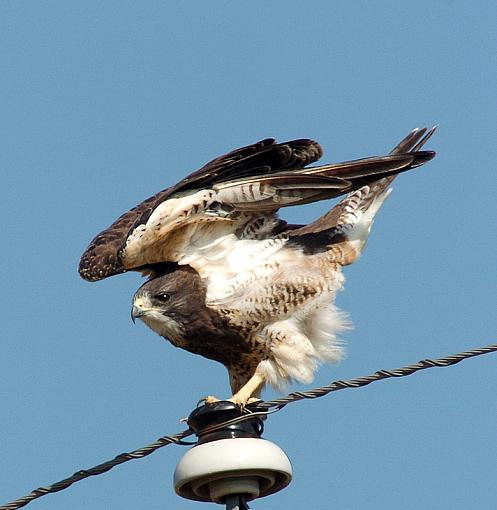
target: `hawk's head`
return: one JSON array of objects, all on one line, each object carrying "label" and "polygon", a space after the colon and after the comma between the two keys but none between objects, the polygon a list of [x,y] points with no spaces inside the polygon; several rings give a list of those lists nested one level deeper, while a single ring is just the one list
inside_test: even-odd
[{"label": "hawk's head", "polygon": [[142,319],[150,328],[160,335],[170,340],[175,344],[181,344],[189,325],[205,307],[206,289],[197,272],[188,266],[175,266],[149,280],[138,289],[134,296],[131,314],[133,322],[138,318]]}]

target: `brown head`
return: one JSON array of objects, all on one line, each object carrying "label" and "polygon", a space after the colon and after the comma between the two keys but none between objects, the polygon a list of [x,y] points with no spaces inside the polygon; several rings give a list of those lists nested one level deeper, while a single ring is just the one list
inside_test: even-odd
[{"label": "brown head", "polygon": [[163,270],[158,276],[149,280],[138,289],[134,296],[131,315],[133,320],[140,318],[153,330],[160,335],[171,340],[175,344],[181,344],[185,335],[185,331],[194,318],[198,317],[205,308],[206,289],[197,272],[188,266],[175,266]]}]

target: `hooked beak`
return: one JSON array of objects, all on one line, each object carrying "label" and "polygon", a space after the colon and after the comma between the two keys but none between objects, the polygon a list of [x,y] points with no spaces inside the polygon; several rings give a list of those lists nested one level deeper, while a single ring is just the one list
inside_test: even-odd
[{"label": "hooked beak", "polygon": [[131,312],[131,319],[133,323],[135,323],[136,319],[141,317],[146,314],[145,313],[144,311],[134,305],[133,306]]},{"label": "hooked beak", "polygon": [[133,304],[131,311],[131,319],[134,324],[136,320],[136,319],[142,317],[147,314],[146,313],[146,309],[144,308],[142,299],[138,298]]}]

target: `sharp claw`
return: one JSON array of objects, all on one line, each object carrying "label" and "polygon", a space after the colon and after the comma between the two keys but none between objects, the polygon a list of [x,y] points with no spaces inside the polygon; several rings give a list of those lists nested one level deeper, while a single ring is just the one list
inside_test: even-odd
[{"label": "sharp claw", "polygon": [[263,401],[261,399],[253,397],[251,397],[247,400],[240,398],[233,397],[227,400],[234,403],[235,403],[243,409],[248,405]]}]

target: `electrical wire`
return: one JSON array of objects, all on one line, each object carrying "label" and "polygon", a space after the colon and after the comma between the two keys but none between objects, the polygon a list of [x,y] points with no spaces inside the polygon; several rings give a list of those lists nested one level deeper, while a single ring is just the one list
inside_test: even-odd
[{"label": "electrical wire", "polygon": [[125,462],[147,456],[159,449],[170,444],[182,444],[182,439],[193,434],[193,430],[189,429],[171,436],[164,436],[152,443],[146,446],[127,453],[123,453],[110,460],[88,469],[79,470],[71,476],[67,478],[48,486],[37,488],[27,495],[0,507],[0,510],[16,510],[26,505],[37,498],[66,489],[73,484],[83,479],[93,476],[99,475],[108,471],[114,467]]},{"label": "electrical wire", "polygon": [[431,368],[446,367],[454,365],[466,359],[490,353],[497,351],[497,344],[491,344],[485,347],[463,352],[437,359],[424,359],[415,364],[410,365],[391,370],[380,370],[370,375],[348,380],[340,380],[333,382],[328,385],[307,391],[297,392],[293,392],[284,397],[270,401],[262,402],[258,405],[258,410],[265,410],[275,407],[280,409],[290,403],[304,399],[312,399],[321,397],[333,392],[348,388],[356,388],[368,385],[373,382],[389,378],[405,377],[419,371]]},{"label": "electrical wire", "polygon": [[[463,352],[437,359],[426,359],[414,364],[390,370],[380,370],[370,375],[348,380],[340,380],[333,382],[328,385],[307,391],[295,392],[278,399],[258,403],[256,411],[247,413],[226,422],[212,426],[208,430],[208,433],[232,424],[256,417],[263,417],[278,411],[290,403],[306,399],[315,399],[346,388],[358,388],[383,379],[404,377],[424,369],[452,366],[466,359],[490,353],[497,351],[497,344],[492,344],[485,347]],[[149,445],[127,453],[123,453],[110,460],[88,469],[78,471],[72,476],[48,486],[36,489],[27,495],[0,507],[0,510],[16,510],[26,505],[32,501],[47,494],[60,491],[83,479],[104,473],[116,466],[125,462],[147,456],[159,449],[170,444],[189,445],[183,439],[194,434],[193,430],[189,429],[170,436],[164,436]]]}]

